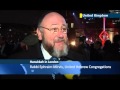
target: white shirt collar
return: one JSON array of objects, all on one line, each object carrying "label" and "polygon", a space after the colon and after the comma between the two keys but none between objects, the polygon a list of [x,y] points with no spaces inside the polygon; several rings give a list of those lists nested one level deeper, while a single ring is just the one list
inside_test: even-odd
[{"label": "white shirt collar", "polygon": [[41,44],[41,50],[43,54],[44,59],[46,59],[46,60],[51,58],[52,56],[47,52],[43,46],[43,44]]}]

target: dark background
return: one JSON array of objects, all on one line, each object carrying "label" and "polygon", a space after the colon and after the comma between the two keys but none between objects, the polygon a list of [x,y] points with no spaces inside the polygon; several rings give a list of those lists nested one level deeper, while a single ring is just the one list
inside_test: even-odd
[{"label": "dark background", "polygon": [[[45,11],[47,10],[0,10],[0,23],[14,23],[18,24],[31,25],[37,25],[40,15]],[[66,11],[64,10],[53,10],[59,12],[62,14],[65,14],[64,12]],[[49,11],[54,11],[52,10],[51,10]]]}]

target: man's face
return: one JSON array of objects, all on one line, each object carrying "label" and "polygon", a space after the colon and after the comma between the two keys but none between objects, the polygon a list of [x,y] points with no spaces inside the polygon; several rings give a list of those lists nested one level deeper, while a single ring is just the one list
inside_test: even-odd
[{"label": "man's face", "polygon": [[66,23],[63,17],[59,15],[48,15],[48,17],[47,15],[43,21],[42,26],[46,28],[47,28],[49,29],[44,29],[42,33],[41,32],[42,36],[42,42],[45,49],[53,56],[57,57],[66,56],[68,53],[68,41],[67,32],[65,31],[67,27],[66,24]]},{"label": "man's face", "polygon": [[68,52],[68,39],[67,38],[63,38],[62,36],[62,38],[57,36],[51,35],[51,37],[47,36],[46,38],[44,33],[43,38],[43,42],[42,42],[45,49],[53,56],[57,57],[66,56]]}]

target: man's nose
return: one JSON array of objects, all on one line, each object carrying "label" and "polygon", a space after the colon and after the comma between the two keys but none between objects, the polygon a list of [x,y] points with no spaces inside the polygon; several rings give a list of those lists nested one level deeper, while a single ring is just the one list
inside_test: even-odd
[{"label": "man's nose", "polygon": [[63,38],[64,36],[64,34],[61,29],[60,32],[59,30],[57,36]]}]

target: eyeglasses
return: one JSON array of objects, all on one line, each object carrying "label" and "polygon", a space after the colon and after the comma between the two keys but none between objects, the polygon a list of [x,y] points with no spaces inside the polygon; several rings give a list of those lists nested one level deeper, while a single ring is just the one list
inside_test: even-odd
[{"label": "eyeglasses", "polygon": [[[59,28],[58,27],[54,27],[48,28],[41,26],[39,26],[39,28],[43,28],[48,30],[52,33],[58,33],[59,32]],[[65,35],[68,31],[68,28],[66,26],[63,26],[62,25],[61,30]]]}]

